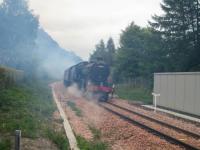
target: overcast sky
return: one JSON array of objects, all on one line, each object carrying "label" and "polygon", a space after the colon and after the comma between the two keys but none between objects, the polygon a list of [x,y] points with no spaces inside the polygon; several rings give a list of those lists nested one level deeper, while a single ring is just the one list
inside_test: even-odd
[{"label": "overcast sky", "polygon": [[141,26],[146,26],[152,15],[161,13],[160,4],[162,0],[30,0],[30,8],[34,10],[35,14],[40,15],[40,23],[43,28],[60,44],[60,46],[68,50],[74,51],[78,55],[84,59],[88,59],[90,53],[94,50],[94,46],[98,43],[100,39],[104,39],[106,41],[110,36],[113,37],[116,43],[117,44],[121,30],[125,29],[125,27],[133,21],[137,24]]}]

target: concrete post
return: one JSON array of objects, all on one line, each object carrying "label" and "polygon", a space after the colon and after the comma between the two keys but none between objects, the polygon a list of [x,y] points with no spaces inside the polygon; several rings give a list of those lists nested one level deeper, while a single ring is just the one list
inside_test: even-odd
[{"label": "concrete post", "polygon": [[16,130],[15,133],[15,150],[20,150],[21,134],[21,130]]}]

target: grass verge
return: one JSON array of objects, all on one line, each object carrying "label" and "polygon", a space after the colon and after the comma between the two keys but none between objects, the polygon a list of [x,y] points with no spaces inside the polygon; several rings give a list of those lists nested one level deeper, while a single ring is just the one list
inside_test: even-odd
[{"label": "grass verge", "polygon": [[66,147],[68,150],[67,138],[63,135],[65,134],[52,130],[53,133],[49,132],[46,132],[47,128],[52,128],[53,124],[53,120],[52,115],[56,108],[52,98],[51,90],[48,86],[48,82],[40,81],[28,81],[27,83],[23,83],[0,90],[0,149],[10,149],[10,139],[4,138],[4,135],[14,135],[15,130],[18,129],[22,131],[22,137],[30,138],[34,139],[35,138],[48,138],[54,143],[61,149],[65,149],[62,147]]},{"label": "grass verge", "polygon": [[19,86],[15,86],[10,88],[1,90],[0,93],[0,131],[1,133],[5,133],[7,132],[12,133],[17,129],[23,130],[22,131],[22,133],[24,137],[36,138],[44,133],[43,131],[44,131],[42,127],[43,124],[47,124],[51,120],[52,114],[55,110],[55,106],[51,97],[51,92],[49,88],[38,83],[33,83],[35,84],[24,84]]},{"label": "grass verge", "polygon": [[146,104],[152,104],[152,99],[151,90],[146,89],[142,88],[135,88],[128,86],[119,86],[121,85],[117,86],[116,91],[116,93],[120,98],[129,100],[140,101]]}]

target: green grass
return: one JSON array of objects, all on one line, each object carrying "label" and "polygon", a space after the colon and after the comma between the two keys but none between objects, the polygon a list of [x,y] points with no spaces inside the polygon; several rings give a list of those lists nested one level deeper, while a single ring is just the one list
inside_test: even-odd
[{"label": "green grass", "polygon": [[55,143],[60,150],[68,150],[69,148],[69,143],[67,137],[63,134],[64,133],[56,132],[52,129],[47,129],[46,134],[49,139]]},{"label": "green grass", "polygon": [[101,136],[101,131],[97,129],[93,126],[89,126],[89,128],[91,131],[94,137],[94,140],[100,140]]},{"label": "green grass", "polygon": [[100,141],[88,141],[84,138],[80,136],[77,136],[76,139],[77,139],[78,145],[80,149],[81,150],[106,150],[108,149],[108,145],[105,143],[99,140]]},{"label": "green grass", "polygon": [[53,120],[52,115],[56,108],[52,98],[51,90],[48,86],[48,83],[43,81],[32,81],[30,80],[26,83],[21,83],[20,85],[16,85],[0,90],[0,149],[10,149],[10,144],[9,140],[4,138],[4,135],[14,135],[14,131],[18,129],[22,131],[22,138],[26,137],[27,138],[32,138],[32,139],[40,137],[47,138],[57,145],[59,149],[63,150],[67,148],[68,150],[68,143],[67,139],[64,134],[56,131],[56,132],[52,130],[53,134],[45,131],[49,128],[52,128],[53,124]]},{"label": "green grass", "polygon": [[88,141],[82,137],[81,136],[77,136],[77,140],[79,148],[82,150],[107,150],[108,148],[108,144],[102,141],[101,138],[101,131],[97,129],[93,126],[89,126],[89,128],[93,134],[94,137],[92,141]]},{"label": "green grass", "polygon": [[74,102],[70,101],[68,101],[67,104],[76,114],[77,116],[81,117],[82,115],[82,111],[78,108]]},{"label": "green grass", "polygon": [[121,86],[119,85],[116,89],[116,93],[120,98],[128,100],[140,101],[146,104],[152,104],[152,99],[151,90],[146,89],[142,88],[135,88],[128,86]]},{"label": "green grass", "polygon": [[33,138],[37,137],[41,135],[43,130],[42,128],[42,124],[46,123],[51,120],[52,114],[55,110],[55,106],[51,98],[51,92],[49,88],[45,86],[43,86],[39,84],[27,84],[29,85],[22,84],[24,85],[12,87],[7,89],[4,89],[0,91],[0,132],[2,133],[6,132],[13,133],[15,129],[19,129],[23,131],[22,132],[23,136]]}]

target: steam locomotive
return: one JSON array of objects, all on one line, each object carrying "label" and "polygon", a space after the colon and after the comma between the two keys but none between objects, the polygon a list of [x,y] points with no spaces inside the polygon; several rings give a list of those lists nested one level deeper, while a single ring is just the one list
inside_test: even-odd
[{"label": "steam locomotive", "polygon": [[74,84],[76,84],[79,89],[83,92],[91,95],[96,97],[99,101],[107,101],[109,97],[109,94],[113,91],[110,80],[109,79],[110,70],[108,65],[101,61],[94,62],[90,62],[85,61],[77,64],[64,71],[64,83],[65,87],[68,87]]}]

